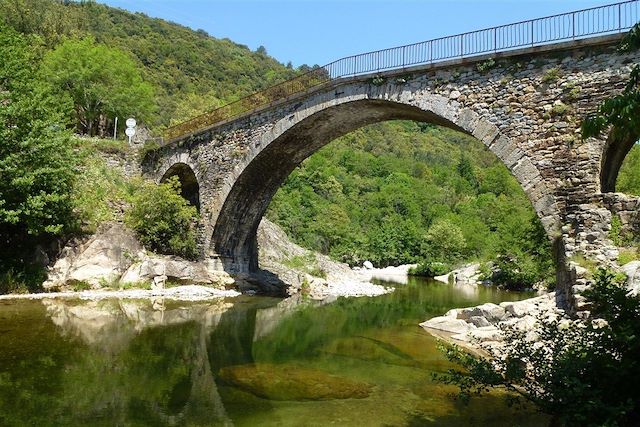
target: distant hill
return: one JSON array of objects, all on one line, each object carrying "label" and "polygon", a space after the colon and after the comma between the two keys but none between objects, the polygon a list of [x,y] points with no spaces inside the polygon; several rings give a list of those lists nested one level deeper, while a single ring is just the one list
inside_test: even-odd
[{"label": "distant hill", "polygon": [[228,39],[215,39],[202,30],[195,31],[175,23],[151,17],[141,13],[133,13],[93,2],[81,2],[46,0],[0,0],[0,18],[22,33],[37,36],[44,49],[52,48],[66,37],[91,35],[99,42],[130,52],[139,62],[147,80],[156,87],[158,114],[155,125],[168,125],[172,120],[184,119],[199,112],[239,98],[293,76],[297,72],[263,53],[254,52]]}]

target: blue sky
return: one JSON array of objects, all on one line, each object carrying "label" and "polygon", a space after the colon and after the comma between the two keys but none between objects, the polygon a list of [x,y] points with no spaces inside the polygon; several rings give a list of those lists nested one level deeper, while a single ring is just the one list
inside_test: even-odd
[{"label": "blue sky", "polygon": [[154,0],[101,0],[106,4],[176,22],[195,29],[203,29],[216,38],[227,38],[247,46],[254,50],[261,45],[265,46],[269,54],[284,63],[291,61],[295,67],[304,64],[324,64],[345,56],[503,24],[612,3],[614,1],[574,0],[329,0]]}]

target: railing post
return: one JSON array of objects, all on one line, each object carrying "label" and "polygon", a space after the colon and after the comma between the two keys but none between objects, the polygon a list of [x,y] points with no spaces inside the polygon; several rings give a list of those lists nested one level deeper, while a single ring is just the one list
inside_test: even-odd
[{"label": "railing post", "polygon": [[621,5],[619,2],[618,7],[618,32],[620,32],[622,31],[621,14]]},{"label": "railing post", "polygon": [[402,67],[405,68],[406,68],[406,63],[405,56],[406,44],[402,49]]},{"label": "railing post", "polygon": [[572,15],[572,40],[575,40],[575,12],[573,12]]},{"label": "railing post", "polygon": [[464,35],[460,35],[460,54],[461,58],[464,57]]},{"label": "railing post", "polygon": [[533,48],[534,42],[534,21],[532,20],[530,21],[531,27],[531,45]]},{"label": "railing post", "polygon": [[497,52],[497,27],[494,27],[494,44],[493,42],[494,48],[494,53]]}]

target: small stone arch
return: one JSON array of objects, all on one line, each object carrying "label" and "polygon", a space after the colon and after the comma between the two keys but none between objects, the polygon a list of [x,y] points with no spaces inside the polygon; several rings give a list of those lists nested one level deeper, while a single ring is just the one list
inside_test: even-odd
[{"label": "small stone arch", "polygon": [[200,187],[196,176],[192,168],[186,163],[179,162],[170,166],[162,176],[159,182],[161,183],[166,182],[170,177],[177,176],[181,186],[181,196],[185,199],[199,211],[200,211]]},{"label": "small stone arch", "polygon": [[223,258],[250,270],[258,269],[256,234],[259,223],[275,193],[293,170],[305,159],[336,138],[366,125],[389,120],[410,120],[441,125],[472,135],[478,139],[503,162],[520,183],[541,220],[551,240],[557,239],[560,217],[555,199],[536,167],[522,150],[512,141],[500,133],[497,127],[469,109],[459,109],[458,105],[438,95],[424,94],[419,97],[406,97],[401,94],[380,90],[386,100],[366,95],[342,101],[318,95],[319,99],[308,101],[308,106],[282,119],[255,144],[224,185],[225,190],[216,204],[221,207],[212,217],[211,249]]},{"label": "small stone arch", "polygon": [[625,158],[638,139],[638,137],[628,134],[622,134],[614,129],[608,135],[602,154],[600,176],[600,181],[601,193],[612,193],[616,191],[616,181]]}]

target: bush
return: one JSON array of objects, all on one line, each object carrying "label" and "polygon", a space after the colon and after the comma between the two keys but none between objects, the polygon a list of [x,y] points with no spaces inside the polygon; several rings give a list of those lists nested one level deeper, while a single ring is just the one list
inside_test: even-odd
[{"label": "bush", "polygon": [[[460,397],[465,400],[494,388],[502,388],[512,392],[507,395],[511,403],[517,403],[523,399],[536,405],[540,411],[552,416],[551,425],[566,426],[640,426],[640,390],[637,386],[640,379],[640,297],[630,295],[620,279],[607,271],[600,269],[596,274],[592,289],[584,294],[591,303],[593,317],[586,321],[564,319],[558,316],[540,315],[534,332],[503,325],[504,344],[499,351],[496,347],[485,347],[491,359],[469,354],[454,346],[444,348],[448,359],[461,365],[463,370],[451,369],[446,375],[435,375],[437,380],[460,387]],[[531,339],[534,333],[537,339]]]},{"label": "bush", "polygon": [[141,242],[151,250],[164,254],[173,254],[189,259],[195,259],[197,254],[194,230],[194,225],[198,219],[197,209],[180,196],[180,183],[177,177],[172,177],[167,182],[157,185],[150,182],[145,183],[133,198],[133,205],[125,217],[126,224],[135,230]]},{"label": "bush", "polygon": [[415,267],[409,268],[408,274],[414,276],[433,277],[438,276],[446,274],[451,270],[451,266],[445,263],[439,262],[432,262],[426,261],[420,263]]},{"label": "bush", "polygon": [[496,285],[509,290],[522,290],[532,288],[538,280],[538,272],[536,262],[532,257],[525,255],[517,255],[507,254],[498,256],[494,264],[493,273],[489,279]]}]

